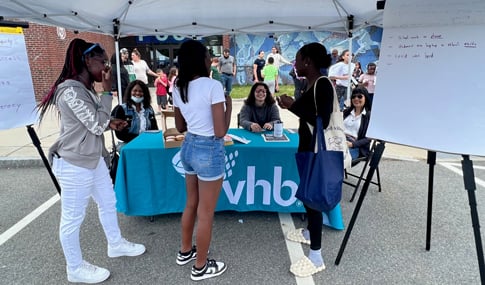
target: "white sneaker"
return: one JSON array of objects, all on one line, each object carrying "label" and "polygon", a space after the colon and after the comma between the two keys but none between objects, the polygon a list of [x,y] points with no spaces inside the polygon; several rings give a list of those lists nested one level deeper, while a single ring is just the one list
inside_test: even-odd
[{"label": "white sneaker", "polygon": [[144,245],[130,242],[122,238],[120,242],[116,245],[114,246],[108,245],[108,256],[112,258],[116,257],[125,256],[136,256],[140,255],[144,253],[146,249]]},{"label": "white sneaker", "polygon": [[67,268],[67,277],[69,282],[86,283],[92,284],[97,283],[103,282],[110,276],[110,272],[107,269],[93,265],[83,260],[83,263],[75,270],[71,271]]}]

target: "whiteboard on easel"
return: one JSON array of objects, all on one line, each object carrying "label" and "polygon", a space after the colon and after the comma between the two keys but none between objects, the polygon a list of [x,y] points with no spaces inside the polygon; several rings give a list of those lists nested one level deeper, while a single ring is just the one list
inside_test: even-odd
[{"label": "whiteboard on easel", "polygon": [[445,0],[437,2],[417,0],[387,1],[384,13],[384,25],[372,113],[367,136],[386,141],[436,151],[460,154],[485,155],[485,1],[465,0]]},{"label": "whiteboard on easel", "polygon": [[0,27],[0,130],[23,127],[37,122],[36,104],[35,97],[25,42],[25,40],[22,28]]}]

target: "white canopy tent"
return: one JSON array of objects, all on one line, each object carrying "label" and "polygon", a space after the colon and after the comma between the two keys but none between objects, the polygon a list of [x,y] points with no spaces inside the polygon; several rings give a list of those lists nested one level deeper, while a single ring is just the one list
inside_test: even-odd
[{"label": "white canopy tent", "polygon": [[16,19],[57,26],[82,32],[95,32],[109,34],[118,37],[134,35],[155,35],[162,34],[179,35],[191,37],[239,33],[255,34],[315,30],[340,31],[347,31],[347,17],[353,15],[355,28],[370,25],[382,25],[382,12],[376,9],[376,0],[317,0],[310,1],[278,0],[238,1],[216,0],[197,1],[189,0],[166,1],[158,0],[85,0],[81,1],[67,0],[3,0],[0,4],[0,15],[7,19]]},{"label": "white canopy tent", "polygon": [[[285,32],[308,31],[331,31],[346,32],[351,37],[353,27],[357,29],[372,25],[382,26],[382,10],[377,10],[377,0],[316,0],[300,2],[293,0],[255,0],[243,1],[211,0],[202,1],[184,0],[171,1],[153,0],[85,0],[81,1],[67,0],[3,0],[0,4],[0,16],[5,20],[23,20],[48,25],[58,26],[80,32],[93,32],[111,35],[115,38],[115,47],[117,62],[119,49],[118,40],[121,37],[137,35],[176,35],[196,38],[204,36],[245,33],[250,34],[271,34]],[[117,89],[121,89],[119,81]]]}]

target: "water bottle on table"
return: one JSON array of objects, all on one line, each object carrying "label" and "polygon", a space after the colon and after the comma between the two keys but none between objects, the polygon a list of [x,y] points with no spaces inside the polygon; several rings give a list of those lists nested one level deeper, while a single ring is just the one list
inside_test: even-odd
[{"label": "water bottle on table", "polygon": [[273,130],[273,136],[276,137],[282,137],[283,135],[283,122],[279,121],[277,121],[274,123]]}]

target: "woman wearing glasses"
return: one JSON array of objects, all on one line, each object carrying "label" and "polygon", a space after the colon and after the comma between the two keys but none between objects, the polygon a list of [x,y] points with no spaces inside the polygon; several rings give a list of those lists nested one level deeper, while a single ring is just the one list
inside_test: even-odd
[{"label": "woman wearing glasses", "polygon": [[369,154],[370,140],[366,137],[366,133],[370,118],[370,102],[368,93],[365,88],[356,88],[352,91],[351,100],[351,106],[343,111],[344,118],[344,124],[348,147],[353,160],[359,157],[364,157]]},{"label": "woman wearing glasses", "polygon": [[100,45],[86,42],[81,39],[74,39],[68,47],[64,65],[60,75],[47,95],[38,106],[41,120],[50,108],[54,107],[58,110],[61,124],[59,137],[49,150],[49,158],[54,173],[61,187],[61,218],[59,230],[60,239],[66,261],[67,278],[69,282],[98,283],[107,279],[110,274],[108,270],[91,264],[83,259],[80,246],[80,228],[85,216],[85,211],[91,196],[97,204],[99,216],[108,244],[107,253],[109,257],[136,256],[145,252],[145,246],[125,241],[120,232],[115,205],[116,201],[113,186],[105,160],[109,152],[105,149],[103,133],[108,129],[120,130],[128,126],[125,121],[118,119],[110,119],[110,112],[112,105],[112,97],[110,92],[104,92],[100,97],[93,89],[94,81],[101,82],[104,90],[111,90],[111,72],[107,54]]},{"label": "woman wearing glasses", "polygon": [[245,129],[254,132],[261,132],[265,130],[272,130],[274,122],[280,121],[279,109],[274,98],[271,94],[268,86],[264,83],[260,82],[256,82],[252,87],[249,95],[241,109],[239,116],[239,124]]}]

